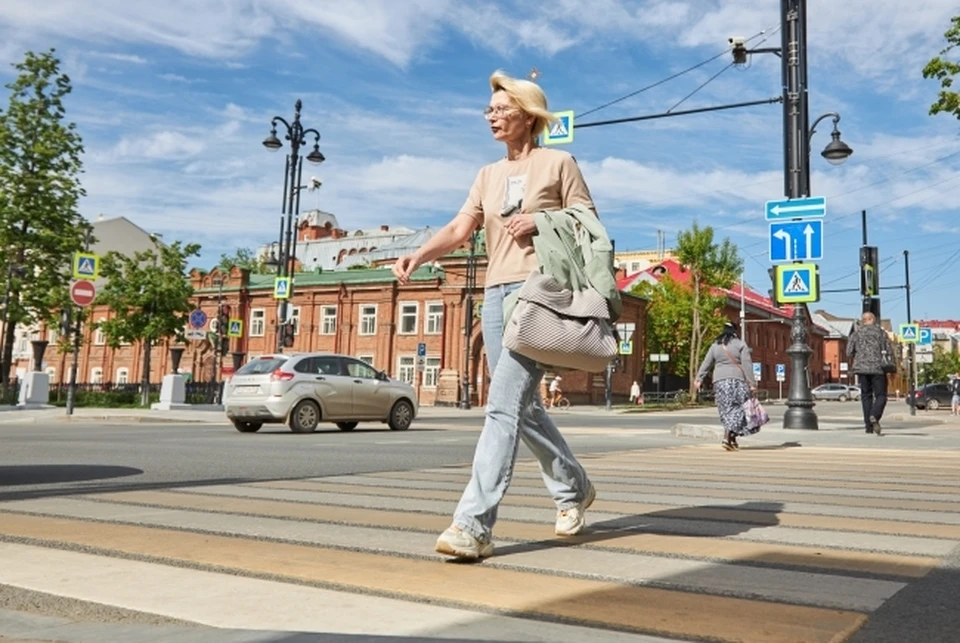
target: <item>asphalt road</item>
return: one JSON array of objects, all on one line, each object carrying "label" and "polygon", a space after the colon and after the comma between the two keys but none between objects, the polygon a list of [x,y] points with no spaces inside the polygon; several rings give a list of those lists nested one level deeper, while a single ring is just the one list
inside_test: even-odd
[{"label": "asphalt road", "polygon": [[[893,540],[911,533],[953,533],[952,495],[911,484],[910,475],[945,488],[958,480],[931,481],[927,469],[945,471],[960,446],[960,422],[944,424],[946,413],[909,416],[892,401],[882,438],[863,434],[857,404],[818,404],[821,431],[787,431],[779,428],[784,407],[770,406],[772,421],[736,455],[670,433],[675,424],[719,426],[714,409],[648,414],[624,414],[582,409],[552,415],[576,453],[594,456],[587,468],[602,481],[596,535],[562,560],[562,572],[551,572],[549,551],[526,531],[543,522],[539,500],[526,500],[525,493],[542,494],[542,487],[530,468],[520,472],[503,517],[504,539],[516,542],[486,566],[502,575],[510,569],[574,577],[585,583],[598,574],[621,583],[619,593],[651,581],[671,589],[758,599],[766,592],[788,592],[776,600],[821,606],[817,582],[839,583],[823,596],[872,614],[854,641],[949,640],[959,623],[951,603],[960,586],[956,552],[942,559],[941,567],[892,594],[881,588],[904,577],[870,557],[919,554],[948,540]],[[240,434],[227,423],[148,423],[113,420],[0,422],[0,502],[12,509],[0,547],[61,540],[74,557],[110,537],[119,558],[174,561],[179,555],[158,539],[145,556],[136,552],[150,532],[139,532],[124,542],[125,524],[171,529],[167,538],[188,540],[191,533],[246,537],[242,546],[255,547],[265,539],[268,558],[248,553],[224,560],[250,563],[275,559],[271,549],[314,538],[318,527],[299,527],[303,512],[313,512],[328,541],[314,543],[377,558],[387,550],[424,573],[449,573],[426,564],[438,522],[448,520],[449,504],[458,497],[482,421],[482,411],[426,410],[411,430],[397,433],[373,424],[345,434],[334,427],[303,436],[279,427],[266,427],[257,434]],[[114,606],[109,600],[85,601],[0,584],[0,626],[26,617],[61,619],[77,634],[78,621],[94,622],[89,627],[144,627],[142,636],[153,637],[161,626],[176,641],[184,620]],[[626,556],[624,546],[603,543],[633,529],[649,532],[665,558],[651,559],[641,543],[642,563],[597,558],[598,571],[577,568],[598,556]],[[856,557],[846,578],[834,570],[820,580],[799,573],[805,567],[824,574],[817,557],[839,553]],[[803,558],[764,558],[784,547],[798,557],[814,532],[839,540]],[[222,550],[237,540],[203,541],[203,563],[210,569],[224,567]],[[705,537],[711,538],[708,568],[694,568],[687,545]],[[355,512],[412,524],[400,532],[376,531]],[[60,530],[45,536],[17,537],[62,519],[75,521],[76,532]],[[743,589],[753,569],[767,566],[763,573],[778,574],[768,587]],[[843,582],[875,587],[876,597],[843,596]],[[365,580],[359,572],[349,583],[368,584],[373,595],[387,590],[377,572]],[[409,479],[422,486],[406,505],[391,505]],[[513,625],[496,622],[463,633],[510,632]],[[687,572],[656,578],[658,566],[691,565]],[[888,507],[904,515],[888,524],[874,507]],[[89,640],[110,640],[118,630],[92,629]],[[829,491],[820,476],[851,480]],[[280,572],[238,570],[255,579]],[[927,502],[944,507],[917,519]],[[871,465],[886,468],[877,480],[870,480]],[[755,562],[741,552],[757,546]],[[391,509],[409,509],[410,517],[390,513]],[[873,571],[855,571],[860,564],[877,566]],[[211,632],[188,629],[201,640]],[[323,585],[337,582],[326,576],[315,580]],[[789,518],[801,528],[777,524]],[[742,463],[731,476],[733,457]],[[690,624],[677,619],[677,632]],[[845,467],[846,452],[855,464]],[[640,515],[624,517],[634,507]]]}]

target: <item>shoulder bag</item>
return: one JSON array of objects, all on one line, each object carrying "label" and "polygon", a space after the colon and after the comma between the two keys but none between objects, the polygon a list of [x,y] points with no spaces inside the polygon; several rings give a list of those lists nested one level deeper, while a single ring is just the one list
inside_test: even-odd
[{"label": "shoulder bag", "polygon": [[[758,399],[755,394],[752,394],[742,405],[746,418],[747,428],[750,433],[756,433],[765,424],[769,422],[769,416]],[[745,382],[750,382],[746,374],[739,359],[735,358],[725,346],[721,345],[723,349],[730,358],[738,367],[744,375]]]}]

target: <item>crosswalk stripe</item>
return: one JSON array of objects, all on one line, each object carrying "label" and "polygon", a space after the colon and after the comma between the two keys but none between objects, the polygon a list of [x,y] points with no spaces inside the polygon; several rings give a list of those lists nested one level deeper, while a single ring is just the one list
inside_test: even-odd
[{"label": "crosswalk stripe", "polygon": [[[470,473],[469,465],[243,483],[178,486],[167,489],[103,491],[0,502],[0,552],[17,553],[39,565],[41,548],[57,549],[63,564],[91,565],[98,559],[119,562],[96,578],[132,578],[134,568],[160,577],[162,568],[203,575],[205,591],[215,591],[217,579],[241,578],[363,597],[365,609],[374,609],[378,597],[439,610],[436,617],[455,619],[457,614],[509,615],[525,622],[552,621],[551,640],[589,640],[591,631],[614,637],[614,632],[721,641],[843,642],[891,598],[933,570],[960,543],[959,454],[945,451],[911,452],[884,449],[811,447],[730,454],[711,444],[586,455],[582,460],[600,494],[588,513],[590,529],[575,538],[553,536],[554,507],[533,460],[520,461],[496,526],[497,554],[480,565],[446,564],[431,551],[437,534],[447,527]],[[0,583],[28,585],[26,574],[17,582],[18,557],[11,555],[0,571]],[[82,598],[82,584],[73,583],[71,591]]]},{"label": "crosswalk stripe", "polygon": [[90,548],[179,563],[227,569],[256,576],[269,576],[354,590],[542,617],[559,618],[575,623],[693,637],[716,637],[722,640],[756,640],[759,633],[768,642],[829,641],[857,630],[867,617],[857,612],[707,595],[613,583],[600,580],[577,579],[486,567],[457,565],[365,553],[152,528],[23,515],[6,514],[0,528],[5,535],[51,544]]}]

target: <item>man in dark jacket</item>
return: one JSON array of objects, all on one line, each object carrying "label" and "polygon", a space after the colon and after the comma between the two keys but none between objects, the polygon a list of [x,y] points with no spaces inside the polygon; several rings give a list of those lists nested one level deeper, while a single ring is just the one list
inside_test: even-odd
[{"label": "man in dark jacket", "polygon": [[880,422],[887,400],[887,376],[883,369],[884,356],[892,360],[892,347],[885,331],[880,327],[874,314],[866,311],[862,316],[860,325],[850,336],[847,346],[847,357],[853,358],[852,371],[857,374],[860,387],[864,421],[867,433],[881,434]]}]

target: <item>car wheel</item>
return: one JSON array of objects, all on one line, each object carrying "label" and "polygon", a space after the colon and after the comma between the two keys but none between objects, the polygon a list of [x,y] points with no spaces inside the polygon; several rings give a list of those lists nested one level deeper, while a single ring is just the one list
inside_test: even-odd
[{"label": "car wheel", "polygon": [[839,402],[846,402],[848,398],[847,397],[846,395],[840,395],[838,399]]},{"label": "car wheel", "polygon": [[290,416],[289,425],[292,431],[296,433],[311,433],[315,431],[320,421],[320,409],[316,402],[309,400],[303,400],[295,406]]},{"label": "car wheel", "polygon": [[234,420],[232,423],[239,432],[246,433],[251,433],[256,432],[262,427],[262,423],[258,422],[254,422]]},{"label": "car wheel", "polygon": [[338,428],[342,431],[351,431],[357,427],[358,422],[353,421],[351,422],[338,422],[337,424]]},{"label": "car wheel", "polygon": [[932,398],[927,401],[926,408],[930,410],[935,411],[939,409],[940,404],[938,400],[934,398]]},{"label": "car wheel", "polygon": [[404,430],[408,429],[413,420],[414,412],[413,408],[410,402],[406,400],[401,400],[395,403],[391,410],[388,423],[392,430]]}]

